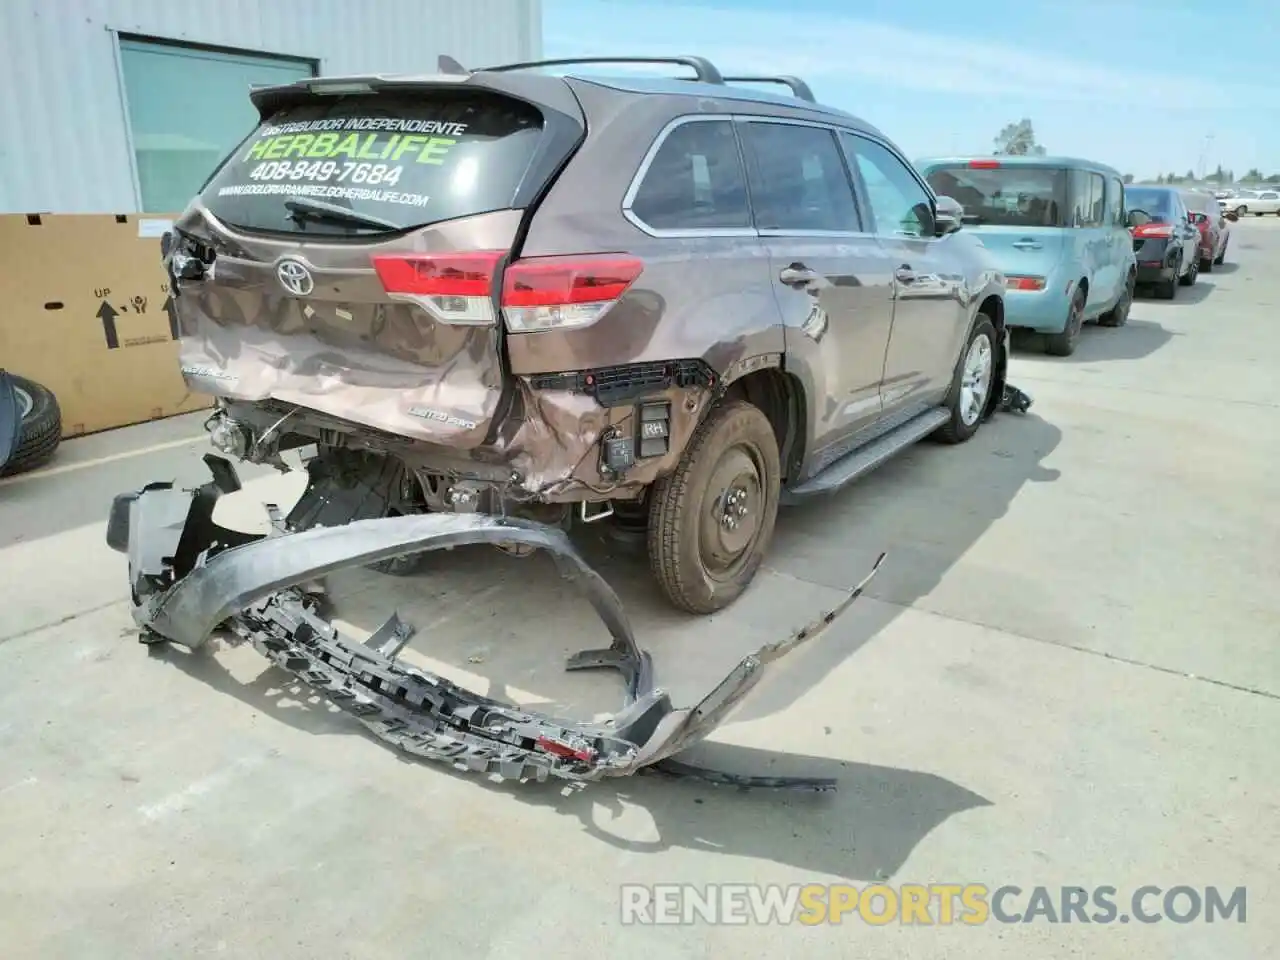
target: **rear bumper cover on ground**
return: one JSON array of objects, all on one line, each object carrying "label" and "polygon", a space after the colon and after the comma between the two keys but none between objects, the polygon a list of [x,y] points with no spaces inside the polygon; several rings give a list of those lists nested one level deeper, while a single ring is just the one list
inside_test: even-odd
[{"label": "rear bumper cover on ground", "polygon": [[[667,761],[718,727],[782,656],[815,639],[858,597],[881,563],[837,606],[791,636],[747,656],[697,705],[677,709],[665,692],[654,687],[651,659],[637,644],[615,592],[583,561],[562,530],[530,522],[478,514],[432,514],[361,521],[289,534],[276,518],[274,532],[264,536],[229,531],[212,521],[217,497],[240,487],[229,462],[207,454],[214,481],[194,490],[179,490],[164,482],[116,498],[108,525],[107,544],[128,555],[133,615],[145,642],[170,642],[194,649],[219,629],[233,642],[244,641],[359,720],[380,738],[415,756],[506,779],[588,781],[633,774],[647,767],[739,786],[833,789],[834,780],[747,777],[703,771]],[[398,663],[397,656],[414,632],[394,614],[364,642],[341,635],[300,586],[339,568],[363,565],[397,556],[466,544],[514,542],[540,548],[552,554],[562,574],[577,582],[603,622],[612,641],[607,648],[581,652],[570,658],[567,669],[614,668],[623,674],[626,690],[623,707],[608,723],[590,723],[538,715],[474,694],[438,676]]]}]

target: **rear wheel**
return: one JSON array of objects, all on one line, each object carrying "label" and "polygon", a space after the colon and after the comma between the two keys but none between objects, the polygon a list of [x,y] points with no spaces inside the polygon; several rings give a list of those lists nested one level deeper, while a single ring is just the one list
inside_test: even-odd
[{"label": "rear wheel", "polygon": [[11,476],[33,470],[49,461],[59,447],[62,437],[62,427],[60,407],[54,393],[42,384],[14,374],[9,374],[17,401],[18,435],[10,457],[0,469],[0,476]]},{"label": "rear wheel", "polygon": [[1078,285],[1072,297],[1065,329],[1060,333],[1045,335],[1045,352],[1050,355],[1063,357],[1072,355],[1077,348],[1083,327],[1086,298],[1085,290]]},{"label": "rear wheel", "polygon": [[1184,286],[1193,286],[1197,281],[1199,270],[1199,259],[1198,254],[1193,258],[1187,272],[1178,281]]},{"label": "rear wheel", "polygon": [[1109,327],[1121,327],[1126,323],[1133,303],[1136,283],[1136,274],[1131,270],[1127,277],[1126,284],[1117,302],[1113,308],[1099,318],[1099,325]]},{"label": "rear wheel", "polygon": [[1225,256],[1229,240],[1224,241],[1222,248],[1218,255],[1213,262],[1218,265],[1222,265],[1225,261]]},{"label": "rear wheel", "polygon": [[727,607],[742,594],[757,573],[773,535],[780,492],[780,459],[773,427],[762,411],[748,402],[734,399],[714,408],[695,433],[675,471],[655,484],[651,491],[647,538],[651,568],[672,605],[689,613],[708,614]]}]

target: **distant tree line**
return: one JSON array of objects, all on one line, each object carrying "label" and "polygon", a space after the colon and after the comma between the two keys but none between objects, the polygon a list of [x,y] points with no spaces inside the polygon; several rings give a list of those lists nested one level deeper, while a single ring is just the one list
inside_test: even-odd
[{"label": "distant tree line", "polygon": [[[1031,118],[1025,118],[1006,125],[994,139],[994,155],[1033,156],[1046,154],[1046,148],[1037,142]],[[1216,170],[1202,178],[1196,176],[1194,171],[1188,170],[1184,176],[1173,173],[1161,173],[1154,179],[1157,184],[1188,184],[1204,182],[1222,185],[1237,184],[1280,184],[1280,173],[1265,175],[1257,168],[1253,168],[1237,179],[1234,172],[1219,165]],[[1135,182],[1134,174],[1125,174],[1123,179],[1126,184]]]}]

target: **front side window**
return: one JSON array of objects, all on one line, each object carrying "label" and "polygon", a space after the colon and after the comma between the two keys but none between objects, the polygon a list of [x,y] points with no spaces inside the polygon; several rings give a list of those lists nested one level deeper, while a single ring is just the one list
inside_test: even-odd
[{"label": "front side window", "polygon": [[933,238],[935,234],[932,199],[907,166],[889,150],[872,140],[849,133],[841,133],[847,153],[853,157],[866,190],[875,223],[874,230],[877,234],[918,238]]},{"label": "front side window", "polygon": [[752,225],[744,170],[732,124],[730,120],[694,120],[677,125],[666,135],[645,172],[630,206],[631,213],[648,227],[657,230],[688,230],[747,229]]},{"label": "front side window", "polygon": [[741,125],[744,146],[752,160],[752,196],[757,227],[762,230],[805,232],[859,232],[861,228],[851,183],[834,134],[826,128],[756,121]]}]

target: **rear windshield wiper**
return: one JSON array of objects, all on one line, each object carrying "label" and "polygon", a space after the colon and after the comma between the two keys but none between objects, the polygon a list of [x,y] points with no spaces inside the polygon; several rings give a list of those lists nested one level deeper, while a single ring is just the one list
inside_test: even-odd
[{"label": "rear windshield wiper", "polygon": [[285,202],[284,206],[290,211],[289,218],[300,224],[308,220],[319,222],[328,222],[388,231],[398,231],[402,229],[401,225],[385,219],[358,213],[348,208],[312,199],[293,199]]}]

